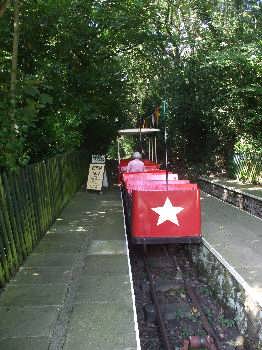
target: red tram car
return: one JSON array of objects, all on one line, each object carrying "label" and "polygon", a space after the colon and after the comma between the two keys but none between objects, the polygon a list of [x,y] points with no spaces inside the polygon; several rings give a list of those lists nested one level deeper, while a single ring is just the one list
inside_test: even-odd
[{"label": "red tram car", "polygon": [[127,164],[129,160],[120,160],[119,165],[119,180],[121,188],[127,228],[128,232],[131,236],[132,242],[136,244],[182,243],[201,243],[201,221],[200,198],[200,192],[196,184],[192,184],[187,180],[178,180],[178,175],[164,170],[160,170],[158,164],[150,160],[143,160],[145,167],[145,172],[133,173],[126,173]]}]

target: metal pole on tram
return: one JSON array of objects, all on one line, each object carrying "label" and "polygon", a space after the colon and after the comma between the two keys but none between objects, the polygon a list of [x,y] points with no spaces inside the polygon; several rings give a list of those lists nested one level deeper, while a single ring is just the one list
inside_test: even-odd
[{"label": "metal pole on tram", "polygon": [[118,164],[120,164],[120,139],[118,136],[117,141],[117,146],[118,152],[117,150],[118,154]]},{"label": "metal pole on tram", "polygon": [[157,143],[156,136],[154,137],[155,147],[155,162],[157,163],[158,162],[157,155]]},{"label": "metal pole on tram", "polygon": [[168,136],[167,123],[167,102],[168,101],[164,100],[163,105],[164,122],[165,124],[164,129],[164,133],[165,151],[165,160],[166,178],[166,187],[168,191],[168,158],[167,141]]},{"label": "metal pole on tram", "polygon": [[142,133],[141,128],[142,130],[142,124],[143,120],[141,116],[140,115],[139,122],[139,143],[141,156],[143,154],[142,141]]},{"label": "metal pole on tram", "polygon": [[151,148],[150,135],[148,138],[148,143],[149,147],[148,152],[149,155],[148,156],[149,160],[151,160]]},{"label": "metal pole on tram", "polygon": [[154,161],[154,147],[153,136],[151,136],[151,140],[152,150],[152,161]]}]

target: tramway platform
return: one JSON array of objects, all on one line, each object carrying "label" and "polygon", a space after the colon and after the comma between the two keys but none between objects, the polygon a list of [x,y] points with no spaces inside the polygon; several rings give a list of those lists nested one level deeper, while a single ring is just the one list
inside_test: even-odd
[{"label": "tramway platform", "polygon": [[235,269],[252,288],[261,289],[259,294],[261,298],[261,306],[262,303],[262,220],[244,211],[201,191],[202,225],[203,239],[209,244]]},{"label": "tramway platform", "polygon": [[[202,177],[201,180],[212,185],[215,193],[216,197],[202,191],[202,226],[204,241],[211,245],[247,283],[252,288],[256,290],[256,294],[261,300],[262,306],[262,257],[261,253],[262,249],[262,187],[258,185],[242,184],[236,180]],[[242,209],[238,207],[239,203],[233,201],[229,196],[225,196],[228,190],[245,196],[247,202],[255,199],[257,208],[253,211],[255,215],[252,214],[252,210],[246,211],[245,207]],[[216,191],[216,186],[224,189],[222,196]]]},{"label": "tramway platform", "polygon": [[121,350],[125,349],[132,350],[138,349],[134,305],[128,253],[124,229],[120,191],[116,189],[100,195],[96,193],[84,192],[78,192],[39,244],[28,258],[15,276],[0,295],[0,349],[11,350],[54,350],[63,348],[65,350]]},{"label": "tramway platform", "polygon": [[231,309],[233,317],[240,331],[244,336],[250,349],[262,349],[262,236],[262,219],[202,191],[201,196],[203,245],[197,248],[193,248],[193,260],[199,270],[206,275],[216,294],[221,301]]}]

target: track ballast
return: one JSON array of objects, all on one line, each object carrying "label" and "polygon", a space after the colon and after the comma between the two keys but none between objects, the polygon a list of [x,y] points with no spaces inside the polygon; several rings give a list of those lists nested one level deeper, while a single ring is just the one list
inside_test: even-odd
[{"label": "track ballast", "polygon": [[142,350],[176,350],[199,349],[223,350],[244,349],[243,341],[230,314],[217,304],[215,297],[209,288],[206,280],[197,278],[186,252],[185,246],[167,245],[131,247],[131,257],[136,299],[141,344]]}]

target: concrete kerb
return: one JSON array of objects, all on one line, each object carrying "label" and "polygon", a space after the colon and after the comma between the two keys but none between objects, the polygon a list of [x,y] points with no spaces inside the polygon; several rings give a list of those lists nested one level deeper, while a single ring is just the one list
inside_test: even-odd
[{"label": "concrete kerb", "polygon": [[208,182],[212,184],[223,188],[226,189],[233,191],[239,194],[245,195],[257,200],[262,201],[262,197],[255,195],[254,195],[250,193],[240,189],[233,186],[224,185],[223,183],[216,181],[218,180],[213,180],[209,178],[204,176],[200,176],[199,179],[200,180]]}]

